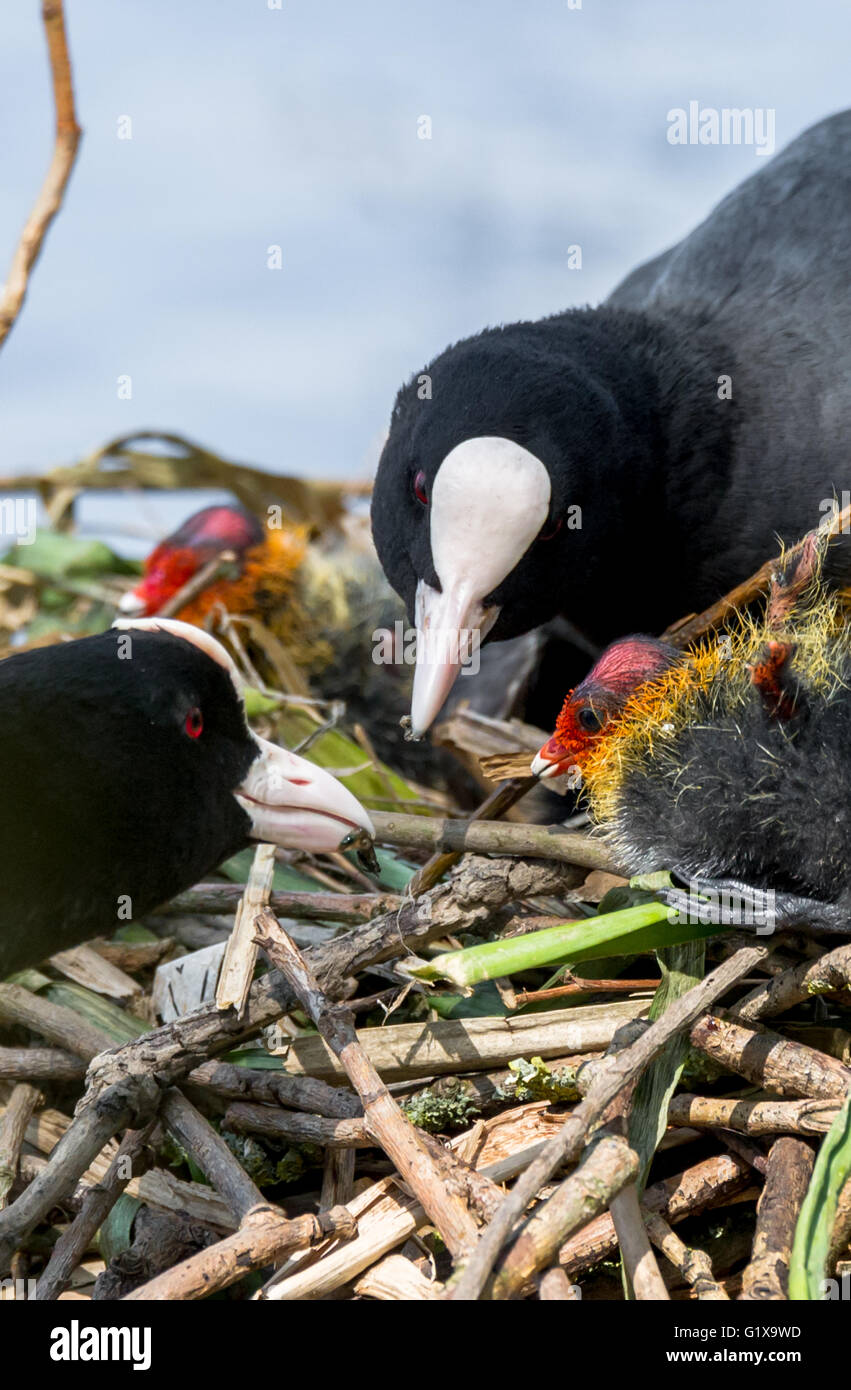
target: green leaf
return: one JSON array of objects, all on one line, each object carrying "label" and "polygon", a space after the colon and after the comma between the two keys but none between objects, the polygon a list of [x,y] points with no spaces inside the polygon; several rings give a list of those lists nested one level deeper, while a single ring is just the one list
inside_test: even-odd
[{"label": "green leaf", "polygon": [[576,923],[568,923],[523,936],[503,939],[440,955],[428,963],[411,969],[410,973],[424,979],[445,978],[458,985],[469,986],[482,980],[509,977],[518,972],[564,961],[574,962],[647,952],[713,936],[726,929],[713,925],[682,924],[667,905],[651,901]]},{"label": "green leaf", "polygon": [[[669,1103],[680,1077],[688,1050],[688,1038],[684,1032],[671,1038],[640,1078],[635,1090],[629,1124],[629,1141],[641,1161],[638,1186],[643,1187],[658,1144],[666,1130]],[[662,1016],[670,1006],[703,978],[704,972],[705,947],[703,941],[692,941],[657,951],[657,957],[662,973],[662,980],[656,991],[648,1016],[651,1022]]]},{"label": "green leaf", "polygon": [[152,1025],[121,1008],[110,1000],[74,982],[62,980],[52,982],[44,991],[45,996],[52,1002],[69,1008],[83,1017],[94,1026],[100,1029],[117,1043],[128,1042],[151,1029]]},{"label": "green leaf", "polygon": [[243,691],[247,718],[252,719],[269,713],[280,708],[281,702],[279,698],[265,694],[254,687],[244,686]]},{"label": "green leaf", "polygon": [[27,545],[16,545],[3,557],[6,562],[32,571],[40,576],[50,579],[95,577],[104,574],[141,574],[141,565],[121,558],[101,541],[83,539],[65,533],[39,529],[33,542]]},{"label": "green leaf", "polygon": [[221,1060],[241,1067],[259,1070],[284,1070],[284,1058],[270,1053],[264,1049],[256,1048],[240,1048],[224,1054]]},{"label": "green leaf", "polygon": [[472,994],[468,996],[447,993],[429,995],[428,1000],[429,1005],[441,1018],[448,1019],[490,1017],[504,1017],[509,1013],[493,984],[487,982],[476,987]]},{"label": "green leaf", "polygon": [[136,1215],[142,1204],[140,1200],[123,1192],[114,1204],[97,1233],[96,1244],[102,1259],[108,1265],[113,1258],[125,1252],[132,1245],[132,1230]]},{"label": "green leaf", "polygon": [[[288,865],[276,863],[273,872],[272,887],[274,891],[287,892],[300,891],[318,892],[327,890],[313,878]],[[233,882],[243,884],[247,882],[254,858],[254,848],[248,848],[233,856],[221,865],[219,871]]]},{"label": "green leaf", "polygon": [[[311,744],[305,756],[318,765],[335,773],[347,788],[367,806],[374,805],[388,810],[388,801],[395,799],[413,813],[418,813],[422,808],[417,805],[407,806],[408,802],[419,802],[421,798],[418,791],[410,787],[404,779],[385,765],[363,767],[369,758],[362,747],[337,727],[326,731]],[[276,717],[276,725],[279,736],[287,747],[294,748],[317,729],[314,718],[306,711],[293,706],[285,706]],[[355,772],[345,773],[348,768],[357,768]]]},{"label": "green leaf", "polygon": [[114,932],[112,939],[115,942],[133,944],[147,944],[159,941],[160,937],[148,928],[137,922],[130,922],[123,925]]},{"label": "green leaf", "polygon": [[822,1301],[825,1295],[824,1282],[831,1235],[840,1194],[851,1173],[851,1096],[849,1096],[835,1118],[821,1145],[797,1224],[790,1263],[789,1298],[795,1301]]}]

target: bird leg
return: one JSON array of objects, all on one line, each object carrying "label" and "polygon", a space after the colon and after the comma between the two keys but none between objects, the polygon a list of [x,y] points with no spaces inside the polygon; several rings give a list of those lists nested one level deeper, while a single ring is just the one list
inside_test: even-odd
[{"label": "bird leg", "polygon": [[799,928],[814,934],[851,934],[851,902],[847,893],[834,904],[788,891],[762,888],[732,878],[684,880],[684,885],[661,891],[658,896],[676,911],[681,921],[704,925],[716,923],[721,927],[743,927],[755,930],[757,935],[767,935],[779,930]]}]

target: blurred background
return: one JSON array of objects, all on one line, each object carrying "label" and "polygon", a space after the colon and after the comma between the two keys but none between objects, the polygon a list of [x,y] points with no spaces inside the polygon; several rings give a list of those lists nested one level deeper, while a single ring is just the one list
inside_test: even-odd
[{"label": "blurred background", "polygon": [[[488,325],[599,301],[635,265],[681,237],[745,176],[765,164],[752,147],[671,146],[667,139],[667,111],[698,99],[704,106],[774,107],[778,149],[811,123],[848,104],[851,13],[831,1],[649,0],[571,0],[431,0],[423,6],[380,0],[179,0],[69,0],[67,16],[83,145],[63,209],[48,236],[25,306],[0,358],[0,476],[71,463],[119,434],[149,427],[184,434],[237,461],[312,477],[371,477],[398,385],[449,342]],[[0,127],[3,131],[0,276],[5,269],[45,172],[52,148],[52,102],[38,4],[6,6],[0,19]],[[153,536],[199,502],[148,493],[140,498],[135,529]],[[90,498],[79,519],[95,529],[104,522]],[[569,269],[569,247],[582,248],[582,269]],[[118,377],[130,377],[132,397],[119,396]]]}]

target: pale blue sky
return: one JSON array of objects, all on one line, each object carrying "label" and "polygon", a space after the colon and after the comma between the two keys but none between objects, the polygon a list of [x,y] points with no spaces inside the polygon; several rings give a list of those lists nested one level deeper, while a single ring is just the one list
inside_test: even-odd
[{"label": "pale blue sky", "polygon": [[[280,11],[259,0],[66,0],[84,144],[64,209],[49,236],[21,319],[0,355],[0,473],[71,461],[118,433],[146,425],[189,434],[230,456],[277,470],[319,475],[370,475],[400,381],[449,342],[490,324],[599,300],[629,268],[686,233],[738,180],[765,163],[748,148],[671,147],[666,139],[668,109],[689,103],[776,108],[777,146],[849,101],[851,13],[831,0],[644,0],[583,0],[579,11],[562,0],[358,0],[283,0]],[[51,141],[49,94],[37,0],[20,0],[0,12],[0,275],[47,166]],[[131,374],[133,400],[117,399],[116,377]],[[568,270],[568,246],[583,246],[583,271]],[[266,269],[268,245],[282,246],[283,269]],[[417,118],[431,116],[433,139],[417,139]],[[121,115],[132,117],[132,141],[116,138]]]}]

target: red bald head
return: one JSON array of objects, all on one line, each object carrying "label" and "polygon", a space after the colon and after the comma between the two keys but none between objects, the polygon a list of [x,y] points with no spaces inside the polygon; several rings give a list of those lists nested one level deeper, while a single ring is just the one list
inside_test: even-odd
[{"label": "red bald head", "polygon": [[636,635],[617,641],[605,650],[585,679],[567,696],[553,735],[537,754],[531,768],[540,777],[560,776],[582,766],[583,758],[602,736],[609,721],[621,712],[634,692],[682,660],[682,652],[652,637]]},{"label": "red bald head", "polygon": [[225,550],[232,550],[241,558],[249,550],[263,541],[264,533],[260,522],[248,512],[236,505],[218,505],[205,508],[195,513],[152,551],[145,561],[143,579],[122,601],[122,610],[141,616],[156,615],[163,606],[202,566]]}]

